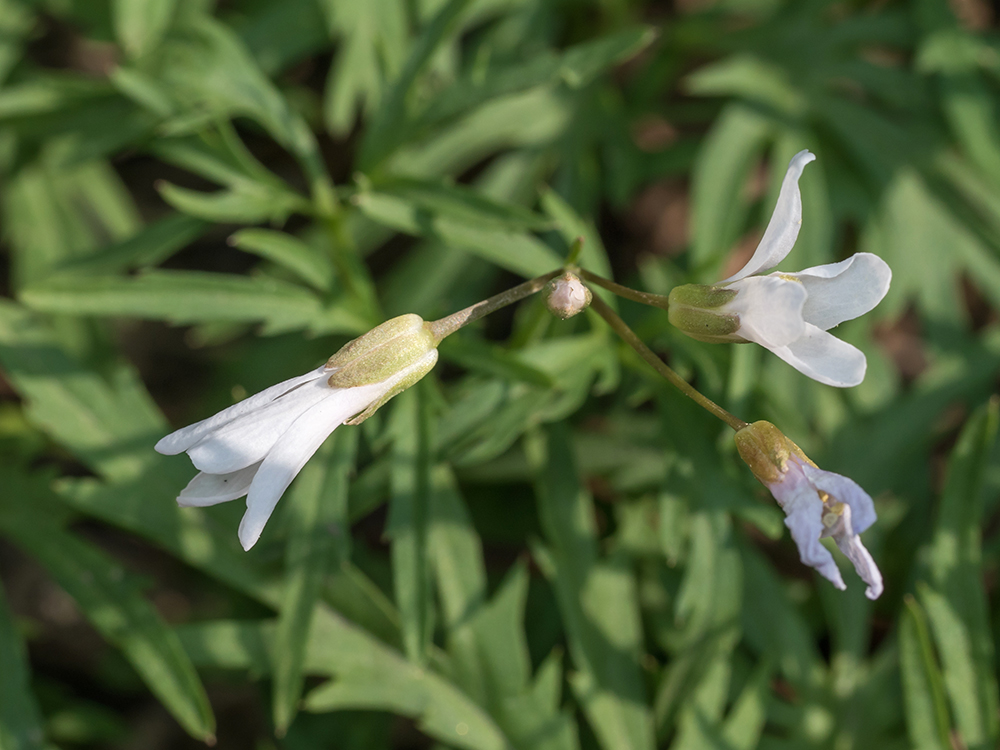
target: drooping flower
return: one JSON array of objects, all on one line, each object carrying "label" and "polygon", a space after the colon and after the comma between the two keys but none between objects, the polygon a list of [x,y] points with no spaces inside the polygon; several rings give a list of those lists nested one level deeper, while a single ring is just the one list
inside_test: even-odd
[{"label": "drooping flower", "polygon": [[858,536],[873,525],[877,519],[871,497],[854,481],[846,477],[820,469],[792,442],[771,423],[759,421],[737,431],[736,439],[738,451],[755,475],[771,492],[786,515],[785,521],[799,550],[801,562],[814,568],[842,591],[846,588],[841,573],[828,549],[819,540],[831,536],[839,549],[852,563],[857,573],[867,585],[866,596],[873,601],[884,591],[882,577],[873,559]]},{"label": "drooping flower", "polygon": [[239,540],[246,551],[255,544],[282,494],[319,446],[340,424],[359,424],[392,397],[420,380],[437,363],[437,341],[419,315],[404,315],[388,321],[342,347],[328,362],[315,370],[272,386],[202,421],[179,430],[161,439],[154,448],[166,456],[186,452],[199,472],[176,498],[180,506],[208,506],[247,496],[247,509],[239,528]]},{"label": "drooping flower", "polygon": [[888,292],[892,272],[881,257],[861,252],[841,262],[814,267],[797,273],[776,272],[765,276],[758,275],[773,268],[787,256],[794,244],[802,222],[802,205],[798,181],[806,164],[816,159],[810,151],[801,151],[791,160],[780,191],[776,207],[762,239],[750,260],[739,272],[714,286],[686,285],[675,288],[669,297],[669,318],[674,325],[692,338],[712,342],[757,342],[806,375],[829,386],[850,387],[863,381],[867,362],[862,351],[828,333],[831,328],[871,311]]}]

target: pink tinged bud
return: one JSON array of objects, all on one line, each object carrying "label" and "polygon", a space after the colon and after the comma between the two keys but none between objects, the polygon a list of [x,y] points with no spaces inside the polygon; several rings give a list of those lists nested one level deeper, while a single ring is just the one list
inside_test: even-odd
[{"label": "pink tinged bud", "polygon": [[567,272],[549,282],[546,298],[547,307],[552,313],[565,320],[578,314],[591,305],[592,293],[575,274]]}]

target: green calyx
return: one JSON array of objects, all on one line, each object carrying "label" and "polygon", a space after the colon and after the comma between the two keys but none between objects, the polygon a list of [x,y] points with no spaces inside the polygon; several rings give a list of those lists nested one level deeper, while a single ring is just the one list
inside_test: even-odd
[{"label": "green calyx", "polygon": [[437,351],[433,350],[412,366],[382,397],[363,411],[346,421],[345,424],[352,425],[360,424],[373,415],[378,409],[392,398],[413,385],[425,376],[434,366],[437,360]]},{"label": "green calyx", "polygon": [[407,314],[389,320],[347,344],[328,360],[326,367],[333,370],[327,381],[331,387],[346,388],[372,384],[386,381],[415,364],[436,348],[437,342],[420,315]]},{"label": "green calyx", "polygon": [[673,326],[694,339],[711,343],[740,342],[745,340],[736,333],[741,325],[737,314],[724,311],[723,307],[737,296],[737,291],[723,287],[689,284],[674,288],[669,295],[668,319]]},{"label": "green calyx", "polygon": [[765,421],[757,421],[737,431],[735,437],[736,446],[741,457],[758,479],[768,487],[780,481],[786,471],[786,463],[793,454],[810,465],[816,466],[793,441],[789,439],[772,423]]}]

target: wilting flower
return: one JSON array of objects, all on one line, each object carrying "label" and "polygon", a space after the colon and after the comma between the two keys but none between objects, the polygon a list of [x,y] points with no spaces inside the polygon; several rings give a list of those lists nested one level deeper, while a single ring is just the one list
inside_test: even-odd
[{"label": "wilting flower", "polygon": [[785,523],[798,547],[802,562],[814,568],[841,590],[847,588],[830,551],[819,541],[830,536],[867,585],[866,596],[874,601],[883,591],[882,575],[858,536],[877,520],[871,497],[854,481],[846,477],[820,469],[791,441],[772,424],[760,421],[737,431],[736,442],[739,453],[757,477],[771,492],[786,515]]},{"label": "wilting flower", "polygon": [[846,387],[859,384],[865,376],[866,362],[863,352],[827,333],[828,329],[871,311],[887,293],[892,275],[888,266],[880,257],[862,252],[840,262],[811,268],[797,273],[778,272],[763,276],[758,275],[773,268],[785,258],[795,243],[803,217],[798,181],[806,164],[816,159],[810,151],[801,151],[791,160],[780,191],[776,207],[762,239],[751,259],[739,272],[714,286],[686,285],[673,289],[669,299],[670,322],[691,337],[708,342],[757,342],[806,375],[828,385]]},{"label": "wilting flower", "polygon": [[422,378],[437,363],[437,341],[418,315],[404,315],[388,321],[344,346],[324,365],[308,373],[277,384],[234,405],[205,420],[179,430],[159,440],[154,449],[169,456],[186,451],[199,472],[176,498],[180,506],[208,506],[247,496],[247,509],[239,528],[239,540],[246,551],[255,544],[283,492],[325,439],[341,424],[359,424],[384,403]]}]

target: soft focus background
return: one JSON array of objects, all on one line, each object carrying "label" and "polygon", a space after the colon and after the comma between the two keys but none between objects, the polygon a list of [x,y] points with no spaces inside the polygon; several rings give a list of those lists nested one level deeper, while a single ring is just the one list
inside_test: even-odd
[{"label": "soft focus background", "polygon": [[[519,750],[990,749],[1000,741],[995,643],[1000,632],[1000,452],[996,442],[1000,372],[1000,4],[977,0],[662,0],[0,0],[0,185],[2,208],[0,338],[0,748],[241,749],[515,748]],[[697,387],[746,420],[771,419],[825,468],[852,476],[874,496],[881,520],[864,537],[886,576],[886,594],[870,604],[852,570],[844,594],[800,564],[775,503],[736,457],[729,430],[669,389],[591,313],[561,323],[534,298],[447,339],[436,371],[360,427],[339,429],[293,485],[250,554],[236,543],[242,500],[205,510],[177,508],[173,498],[195,472],[185,456],[162,458],[151,449],[158,437],[323,361],[350,338],[403,311],[436,318],[557,266],[574,237],[585,236],[584,266],[649,292],[722,278],[743,264],[762,233],[789,157],[807,147],[819,157],[803,174],[804,223],[797,247],[780,268],[793,271],[866,250],[883,256],[895,272],[890,294],[873,313],[836,330],[869,356],[866,382],[846,392],[814,383],[757,346],[702,345],[671,330],[664,311],[616,302],[637,332]]]}]

